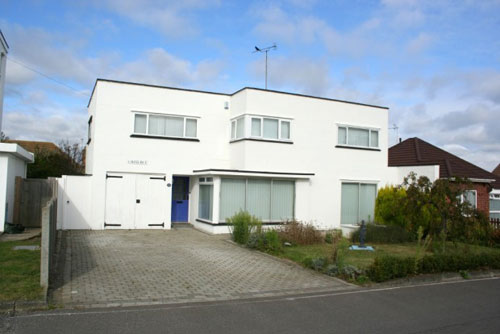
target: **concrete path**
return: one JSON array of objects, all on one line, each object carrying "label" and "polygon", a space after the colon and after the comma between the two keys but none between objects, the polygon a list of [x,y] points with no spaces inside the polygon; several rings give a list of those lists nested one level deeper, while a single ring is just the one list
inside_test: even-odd
[{"label": "concrete path", "polygon": [[127,306],[149,304],[160,304],[194,302],[277,296],[325,291],[336,291],[355,288],[341,281],[232,244],[227,241],[225,237],[208,235],[190,228],[180,228],[167,231],[152,230],[114,231],[67,231],[62,233],[60,256],[58,260],[58,273],[51,296],[52,302],[60,306],[71,307]]}]

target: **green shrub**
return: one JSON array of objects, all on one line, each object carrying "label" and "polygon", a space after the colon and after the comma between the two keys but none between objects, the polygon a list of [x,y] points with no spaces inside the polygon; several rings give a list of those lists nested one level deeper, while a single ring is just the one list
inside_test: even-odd
[{"label": "green shrub", "polygon": [[250,235],[247,242],[247,247],[259,250],[265,252],[275,254],[281,253],[283,250],[283,245],[281,240],[276,230],[263,231],[259,230]]},{"label": "green shrub", "polygon": [[262,222],[257,218],[251,215],[245,211],[241,211],[231,217],[227,219],[227,221],[232,238],[235,242],[244,245],[248,243],[249,238],[252,233],[258,232],[261,230]]},{"label": "green shrub", "polygon": [[405,218],[404,207],[403,203],[406,198],[406,191],[403,187],[387,186],[379,189],[375,203],[375,221],[382,224],[386,225],[399,226],[405,228],[408,226]]},{"label": "green shrub", "polygon": [[334,250],[332,256],[333,263],[338,266],[340,273],[344,269],[346,256],[349,250],[348,249],[350,245],[349,241],[347,239],[343,238],[336,242],[334,246]]},{"label": "green shrub", "polygon": [[318,271],[323,271],[327,265],[329,260],[325,257],[306,257],[302,262],[303,265],[308,268]]},{"label": "green shrub", "polygon": [[[366,227],[367,228],[365,242],[370,243],[400,243],[411,242],[415,240],[415,235],[412,233],[399,226],[387,226],[383,225],[367,224]],[[360,228],[351,234],[351,241],[354,243],[359,243]]]},{"label": "green shrub", "polygon": [[325,234],[325,242],[331,244],[338,242],[341,238],[342,240],[342,230],[340,229],[336,229],[328,231]]},{"label": "green shrub", "polygon": [[279,234],[282,240],[289,242],[296,245],[307,245],[316,244],[324,242],[324,238],[321,232],[312,225],[310,224],[304,223],[297,221],[294,220],[284,223],[279,230]]},{"label": "green shrub", "polygon": [[333,234],[331,233],[326,233],[325,236],[325,242],[329,244],[332,244],[333,242]]},{"label": "green shrub", "polygon": [[[417,270],[417,274],[451,272],[466,272],[470,270],[489,269],[500,269],[500,254],[494,253],[444,253],[444,254],[425,255],[419,263]],[[409,276],[415,273],[415,257],[382,256],[376,258],[374,262],[367,270],[367,275],[372,281],[379,282],[387,281],[387,280]]]},{"label": "green shrub", "polygon": [[368,277],[373,281],[377,282],[381,282],[393,279],[398,278],[406,277],[414,273],[415,263],[415,257],[399,257],[386,255],[386,256],[377,257],[372,265],[368,268],[367,273]]}]

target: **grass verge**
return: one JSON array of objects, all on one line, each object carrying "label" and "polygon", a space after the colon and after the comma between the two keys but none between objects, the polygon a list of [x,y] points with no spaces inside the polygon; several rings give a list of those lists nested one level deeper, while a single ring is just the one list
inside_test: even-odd
[{"label": "grass verge", "polygon": [[42,298],[42,289],[40,286],[40,250],[33,251],[31,250],[13,250],[13,246],[26,245],[35,245],[40,246],[40,237],[23,241],[14,241],[0,242],[0,302],[19,300],[37,300]]}]

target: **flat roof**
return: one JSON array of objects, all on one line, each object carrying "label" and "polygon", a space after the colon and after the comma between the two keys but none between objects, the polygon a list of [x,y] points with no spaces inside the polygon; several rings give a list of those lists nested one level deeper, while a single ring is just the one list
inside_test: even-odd
[{"label": "flat roof", "polygon": [[92,91],[87,107],[89,106],[95,90],[98,81],[122,84],[134,85],[157,88],[176,90],[191,92],[210,94],[228,96],[232,96],[241,92],[245,90],[255,90],[265,92],[269,92],[273,93],[290,95],[294,96],[324,100],[337,102],[357,105],[377,108],[386,109],[390,109],[387,107],[344,100],[309,95],[296,93],[273,90],[251,87],[247,86],[240,89],[231,94],[218,92],[191,89],[149,84],[133,82],[116,80],[100,78],[97,78]]}]

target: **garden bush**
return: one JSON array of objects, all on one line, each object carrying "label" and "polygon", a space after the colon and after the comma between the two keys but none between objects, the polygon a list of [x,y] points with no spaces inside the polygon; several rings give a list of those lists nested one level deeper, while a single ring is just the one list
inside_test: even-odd
[{"label": "garden bush", "polygon": [[[411,242],[416,240],[414,233],[410,232],[403,228],[399,226],[387,226],[383,225],[367,224],[366,227],[367,228],[365,242],[370,243],[400,243]],[[359,242],[360,228],[351,234],[351,240],[354,244]]]},{"label": "garden bush", "polygon": [[303,265],[308,268],[318,271],[323,271],[327,265],[329,260],[325,257],[306,257],[302,262]]},{"label": "garden bush", "polygon": [[296,245],[307,245],[316,244],[324,242],[324,238],[321,232],[317,229],[311,224],[304,223],[294,220],[287,222],[280,227],[279,231],[279,235],[283,241],[286,241]]},{"label": "garden bush", "polygon": [[266,231],[258,230],[250,235],[247,242],[247,247],[255,249],[265,252],[275,254],[281,253],[283,249],[283,245],[281,240],[276,230],[270,230]]},{"label": "garden bush", "polygon": [[380,189],[378,192],[375,203],[375,221],[385,225],[394,225],[406,228],[407,226],[403,204],[406,198],[406,191],[403,187],[387,186]]},{"label": "garden bush", "polygon": [[415,270],[416,257],[407,257],[387,256],[377,257],[374,262],[368,269],[366,273],[371,280],[377,282],[382,282],[392,279],[406,277],[415,274],[450,272],[455,272],[484,269],[500,269],[500,254],[490,253],[449,253],[429,255],[424,256],[418,264],[416,273]]},{"label": "garden bush", "polygon": [[259,232],[261,230],[262,222],[257,218],[251,215],[245,211],[241,211],[231,217],[227,219],[228,226],[233,240],[237,243],[245,245],[248,243],[250,235],[253,233]]},{"label": "garden bush", "polygon": [[416,259],[412,257],[404,257],[388,256],[376,257],[374,263],[368,268],[367,273],[368,277],[373,281],[377,282],[381,282],[397,278],[402,278],[414,274],[415,263]]}]

